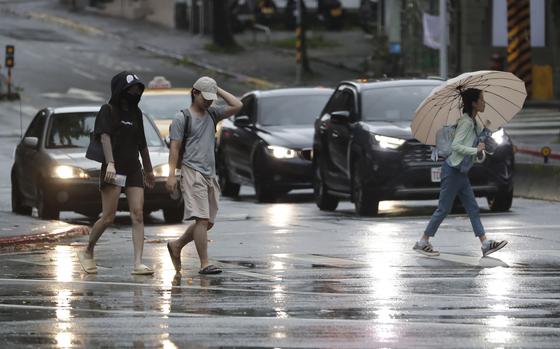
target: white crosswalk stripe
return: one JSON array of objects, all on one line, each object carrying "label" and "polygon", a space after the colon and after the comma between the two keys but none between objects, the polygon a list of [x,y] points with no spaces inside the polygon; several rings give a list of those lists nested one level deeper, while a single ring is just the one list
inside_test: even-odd
[{"label": "white crosswalk stripe", "polygon": [[512,136],[532,136],[545,135],[547,136],[560,135],[560,111],[550,110],[546,109],[544,110],[527,110],[523,111],[518,115],[509,123],[507,124],[505,128],[508,134]]}]

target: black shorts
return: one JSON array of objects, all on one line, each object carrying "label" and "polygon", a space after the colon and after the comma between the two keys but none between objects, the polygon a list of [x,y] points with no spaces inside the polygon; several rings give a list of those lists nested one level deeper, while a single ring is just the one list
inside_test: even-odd
[{"label": "black shorts", "polygon": [[[127,175],[126,181],[125,188],[130,187],[137,187],[144,188],[144,176],[143,171],[140,167],[139,169]],[[107,186],[115,186],[114,184],[108,183],[104,180],[106,172],[107,165],[103,164],[101,168],[99,180],[99,186],[100,190]]]}]

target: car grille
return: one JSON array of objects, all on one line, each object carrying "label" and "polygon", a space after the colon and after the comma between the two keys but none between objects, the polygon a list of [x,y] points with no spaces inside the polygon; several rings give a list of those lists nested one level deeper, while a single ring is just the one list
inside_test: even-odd
[{"label": "car grille", "polygon": [[311,149],[302,149],[304,150],[300,150],[299,153],[300,157],[305,160],[311,161],[312,159],[313,154],[313,150]]},{"label": "car grille", "polygon": [[426,145],[416,141],[408,141],[404,150],[403,160],[406,164],[410,165],[419,164],[424,164],[428,162],[433,162],[431,158],[432,146]]}]

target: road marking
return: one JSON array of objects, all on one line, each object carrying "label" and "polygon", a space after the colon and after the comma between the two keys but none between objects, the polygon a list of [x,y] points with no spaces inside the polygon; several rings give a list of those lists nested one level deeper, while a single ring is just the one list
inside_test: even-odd
[{"label": "road marking", "polygon": [[547,127],[556,128],[560,128],[560,122],[556,121],[552,122],[542,122],[520,123],[513,123],[509,124],[506,126],[506,130],[523,128],[549,128]]},{"label": "road marking", "polygon": [[74,312],[100,313],[109,314],[137,315],[139,315],[162,317],[208,317],[207,315],[203,315],[194,313],[189,313],[177,312],[169,313],[150,311],[121,310],[88,309],[67,307],[47,306],[28,305],[10,304],[0,304],[0,308],[24,309],[45,310],[52,310],[56,311],[61,310],[70,310]]},{"label": "road marking", "polygon": [[533,130],[529,129],[525,130],[510,130],[506,128],[507,135],[508,134],[514,136],[521,136],[525,135],[529,136],[534,135],[556,135],[560,134],[560,130],[556,129],[557,130],[545,130],[547,129],[539,130]]},{"label": "road marking", "polygon": [[305,255],[283,254],[273,254],[274,257],[286,259],[290,259],[302,261],[311,263],[313,265],[321,265],[334,267],[341,268],[348,268],[369,267],[369,264],[362,262],[353,260],[334,257],[330,257],[318,255]]},{"label": "road marking", "polygon": [[197,285],[172,286],[168,284],[144,284],[129,282],[113,282],[72,280],[68,281],[62,281],[51,279],[16,279],[0,278],[0,282],[13,283],[43,283],[51,285],[54,283],[84,285],[95,285],[110,286],[131,287],[167,289],[171,288],[199,290],[221,292],[257,293],[266,294],[304,295],[321,296],[325,296],[330,297],[334,296],[343,297],[355,297],[355,294],[337,293],[326,293],[297,291],[288,291],[281,289],[247,289],[237,288],[215,287],[195,286]]},{"label": "road marking", "polygon": [[73,68],[72,71],[77,74],[92,80],[97,80],[96,76],[93,75],[77,68]]},{"label": "road marking", "polygon": [[56,99],[67,98],[79,99],[88,100],[94,102],[102,102],[105,100],[100,92],[86,90],[72,87],[65,93],[43,93],[42,96],[44,97]]},{"label": "road marking", "polygon": [[57,264],[55,263],[50,263],[36,262],[27,260],[15,259],[7,259],[6,261],[18,262],[19,263],[30,264],[42,266],[52,266]]},{"label": "road marking", "polygon": [[430,259],[440,260],[455,263],[473,266],[478,267],[489,267],[489,268],[501,266],[502,267],[510,267],[507,263],[495,258],[483,257],[476,257],[444,253],[440,253],[440,255],[431,257],[426,256],[419,254],[419,256]]},{"label": "road marking", "polygon": [[[0,304],[0,308],[9,309],[29,309],[54,311],[61,310],[69,310],[75,312],[81,312],[132,315],[141,315],[158,317],[171,317],[196,318],[198,322],[203,319],[227,319],[228,323],[240,324],[244,322],[259,323],[270,322],[271,324],[286,323],[282,326],[296,326],[300,327],[304,324],[327,325],[338,324],[351,325],[363,325],[369,328],[385,324],[395,326],[402,326],[428,329],[433,327],[448,328],[491,329],[503,329],[500,325],[452,322],[427,322],[419,320],[406,320],[391,319],[387,320],[373,319],[344,319],[338,318],[334,319],[316,318],[300,318],[296,317],[282,318],[274,316],[246,316],[208,315],[180,312],[171,312],[167,313],[151,311],[118,310],[89,309],[66,307],[6,304]],[[508,331],[522,331],[524,335],[528,332],[539,332],[543,333],[556,334],[560,333],[560,329],[547,326],[509,326]],[[465,321],[466,319],[457,319]],[[52,319],[45,319],[49,321]]]}]

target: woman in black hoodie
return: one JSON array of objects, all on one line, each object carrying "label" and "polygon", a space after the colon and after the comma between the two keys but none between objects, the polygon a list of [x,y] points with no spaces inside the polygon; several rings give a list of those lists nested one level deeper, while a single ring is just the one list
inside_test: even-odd
[{"label": "woman in black hoodie", "polygon": [[[124,71],[113,77],[111,81],[112,96],[108,104],[103,105],[96,118],[94,133],[101,142],[105,159],[101,167],[100,180],[100,188],[102,199],[102,215],[92,228],[87,249],[77,255],[86,273],[96,273],[97,269],[94,257],[94,246],[107,227],[113,223],[117,209],[120,193],[124,191],[127,197],[131,216],[134,251],[134,267],[133,274],[146,275],[153,275],[153,270],[142,263],[144,236],[143,209],[144,203],[144,184],[149,188],[153,187],[155,181],[144,131],[142,111],[137,107],[144,89],[144,85],[135,74]],[[122,176],[126,176],[124,183],[118,183]],[[141,166],[138,156],[139,152],[143,161]]]}]

